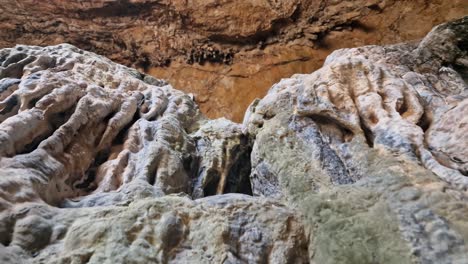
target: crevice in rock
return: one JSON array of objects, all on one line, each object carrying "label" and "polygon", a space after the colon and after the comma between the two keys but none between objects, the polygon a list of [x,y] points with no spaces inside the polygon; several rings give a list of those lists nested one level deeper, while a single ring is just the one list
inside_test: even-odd
[{"label": "crevice in rock", "polygon": [[41,143],[42,142],[52,136],[57,129],[68,121],[74,112],[76,105],[75,105],[70,108],[64,111],[57,113],[51,114],[50,116],[46,117],[49,128],[45,129],[44,133],[38,135],[23,147],[17,151],[16,155],[26,154],[31,152],[38,148]]},{"label": "crevice in rock", "polygon": [[15,219],[11,217],[7,218],[8,219],[3,218],[1,223],[3,226],[3,227],[0,231],[0,244],[1,244],[6,247],[7,247],[12,244],[11,243],[13,239],[13,232],[15,221]]},{"label": "crevice in rock", "polygon": [[23,53],[16,53],[10,56],[6,56],[4,61],[2,61],[2,65],[0,66],[6,67],[14,63],[17,63],[24,59],[28,57],[27,54]]},{"label": "crevice in rock", "polygon": [[49,130],[48,133],[47,133],[40,135],[33,139],[34,140],[26,145],[15,154],[16,155],[26,154],[31,152],[35,150],[42,141],[46,139],[52,135],[54,131],[53,130]]},{"label": "crevice in rock", "polygon": [[250,181],[251,165],[250,154],[252,150],[250,146],[245,150],[241,150],[242,146],[236,146],[233,151],[241,153],[237,160],[232,164],[227,176],[226,183],[223,193],[241,193],[249,195],[252,195],[251,183]]},{"label": "crevice in rock", "polygon": [[27,108],[29,109],[34,108],[36,104],[42,97],[43,96],[39,96],[31,98],[28,102]]},{"label": "crevice in rock", "polygon": [[81,19],[88,19],[100,17],[106,18],[113,17],[122,17],[143,16],[148,15],[151,13],[153,6],[161,4],[150,3],[152,2],[142,3],[133,3],[127,0],[112,2],[108,4],[98,8],[94,8],[90,9],[85,12],[79,12],[78,15]]},{"label": "crevice in rock", "polygon": [[219,185],[219,182],[221,177],[217,171],[213,169],[208,169],[206,175],[206,181],[203,188],[203,193],[205,197],[215,195],[217,194],[217,190]]},{"label": "crevice in rock", "polygon": [[4,101],[0,102],[0,116],[0,123],[6,119],[1,116],[5,116],[8,114],[14,114],[16,113],[11,113],[15,108],[16,107],[17,107],[16,112],[19,108],[19,103],[20,101],[19,96],[15,95],[12,95],[7,98]]},{"label": "crevice in rock", "polygon": [[360,126],[364,134],[366,141],[367,145],[371,148],[373,148],[374,144],[374,135],[370,129],[365,125],[364,120],[361,116],[359,119]]},{"label": "crevice in rock", "polygon": [[432,122],[431,118],[429,116],[427,111],[424,111],[423,114],[417,124],[417,126],[421,127],[424,133],[428,130]]},{"label": "crevice in rock", "polygon": [[105,149],[96,154],[96,155],[92,164],[86,171],[83,178],[78,182],[75,182],[73,187],[77,189],[81,189],[87,192],[91,192],[98,187],[91,184],[95,181],[96,173],[98,169],[103,163],[107,161],[110,155],[110,149]]},{"label": "crevice in rock", "polygon": [[113,146],[125,144],[124,143],[128,135],[129,130],[137,121],[140,117],[140,115],[137,110],[135,112],[131,121],[122,128],[119,132],[114,138],[111,144],[111,148]]},{"label": "crevice in rock", "polygon": [[346,162],[341,156],[339,151],[335,147],[346,142],[342,131],[344,128],[337,124],[337,121],[328,117],[322,117],[319,115],[310,115],[315,118],[308,116],[300,117],[296,118],[294,122],[290,124],[292,129],[297,133],[298,137],[302,140],[304,144],[310,146],[313,150],[315,156],[310,158],[317,160],[321,167],[321,169],[329,178],[331,183],[335,185],[341,185],[353,183],[361,177],[349,171]]},{"label": "crevice in rock", "polygon": [[25,66],[36,59],[36,57],[34,56],[29,56],[17,62],[11,63],[10,62],[8,58],[2,65],[6,68],[0,69],[0,79],[7,78],[21,78],[23,74],[24,68]]},{"label": "crevice in rock", "polygon": [[[350,22],[342,25],[342,26],[346,27],[350,27],[352,29],[357,29],[362,31],[366,33],[371,33],[375,31],[375,28],[369,26],[364,24],[361,22],[357,20],[354,20]],[[378,5],[377,6],[378,8]],[[369,7],[370,9],[370,6]]]},{"label": "crevice in rock", "polygon": [[377,4],[373,4],[366,7],[369,8],[371,10],[381,12],[382,10],[382,8]]},{"label": "crevice in rock", "polygon": [[[339,140],[339,142],[348,142],[352,140],[354,136],[354,134],[352,131],[342,124],[337,120],[328,116],[316,114],[311,114],[313,115],[308,115],[306,116],[310,118],[319,126],[320,130],[324,132],[329,136]],[[327,129],[330,133],[327,133]],[[333,137],[336,136],[338,137]]]},{"label": "crevice in rock", "polygon": [[[192,194],[195,199],[219,194],[232,193],[240,193],[252,195],[250,179],[251,168],[250,159],[252,148],[252,143],[248,137],[240,132],[239,126],[232,123],[228,123],[228,127],[223,127],[227,124],[221,121],[214,131],[210,130],[206,131],[202,128],[196,136],[197,146],[197,157],[193,161],[192,169],[198,171],[192,179]],[[229,130],[224,132],[224,135],[222,130]]]}]

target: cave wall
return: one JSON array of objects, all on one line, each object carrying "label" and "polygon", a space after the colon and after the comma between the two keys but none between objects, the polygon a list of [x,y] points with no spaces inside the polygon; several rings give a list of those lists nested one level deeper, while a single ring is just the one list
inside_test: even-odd
[{"label": "cave wall", "polygon": [[191,1],[171,0],[158,1],[150,0],[114,1],[44,1],[39,5],[33,0],[12,1],[0,0],[0,48],[11,47],[17,44],[40,45],[51,45],[66,42],[83,49],[95,52],[127,66],[133,66],[154,76],[167,80],[176,88],[193,94],[203,113],[212,118],[223,116],[238,122],[242,120],[243,114],[251,101],[264,96],[271,85],[295,73],[309,73],[319,68],[327,55],[335,49],[373,44],[386,44],[419,39],[425,35],[434,25],[460,17],[468,12],[468,8],[463,0],[448,1],[434,0],[401,1],[393,0],[361,0],[357,1],[301,0],[283,1],[261,0],[252,1],[214,0],[210,1],[200,0]]}]

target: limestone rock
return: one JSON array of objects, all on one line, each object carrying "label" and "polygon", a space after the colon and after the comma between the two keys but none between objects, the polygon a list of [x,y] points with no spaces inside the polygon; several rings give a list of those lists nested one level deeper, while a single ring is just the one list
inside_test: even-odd
[{"label": "limestone rock", "polygon": [[[354,183],[363,176],[362,161],[354,159],[354,142],[365,143],[370,148],[389,152],[413,160],[417,160],[444,180],[466,190],[468,186],[465,163],[468,158],[465,150],[468,146],[466,135],[468,92],[466,81],[466,48],[464,44],[468,35],[467,18],[437,27],[418,44],[402,44],[390,46],[373,46],[337,51],[330,55],[321,69],[309,75],[298,75],[276,84],[265,98],[252,105],[245,121],[250,133],[263,142],[254,147],[253,155],[259,167],[258,174],[254,173],[253,180],[269,179],[271,170],[263,170],[269,166],[260,154],[265,145],[281,146],[296,151],[295,147],[301,148],[298,155],[305,158],[303,165],[321,169],[319,175],[328,175],[324,182],[316,178],[314,185],[319,189],[321,185]],[[263,191],[254,187],[254,193]],[[310,161],[319,163],[311,166]],[[271,166],[281,162],[271,162]],[[304,173],[308,173],[307,169],[301,169]]]},{"label": "limestone rock", "polygon": [[266,97],[251,104],[242,125],[223,119],[209,120],[201,114],[192,96],[174,89],[167,83],[68,44],[45,47],[18,45],[0,52],[0,263],[388,263],[467,263],[467,177],[467,61],[468,17],[435,27],[422,41],[388,46],[368,46],[337,51],[330,55],[321,69],[313,73],[296,75],[273,86]]},{"label": "limestone rock", "polygon": [[[258,198],[237,194],[230,194],[223,196],[213,196],[193,201],[186,197],[168,196],[157,199],[144,199],[126,206],[103,207],[91,207],[79,209],[63,209],[38,206],[36,212],[30,209],[23,212],[17,221],[10,246],[3,248],[2,256],[15,251],[21,252],[24,256],[33,255],[32,263],[209,263],[258,263],[266,261],[277,263],[287,260],[293,263],[307,263],[307,242],[302,225],[292,211],[283,205],[268,199]],[[29,221],[30,225],[20,230],[21,223]],[[43,226],[49,227],[48,232],[44,232]],[[51,244],[48,248],[39,243]],[[43,246],[37,249],[36,245]]]},{"label": "limestone rock", "polygon": [[[468,183],[466,172],[468,140],[467,116],[468,88],[466,81],[467,60],[468,18],[435,27],[421,42],[388,46],[371,46],[337,51],[330,55],[321,69],[309,75],[296,75],[273,86],[265,98],[256,101],[251,105],[244,121],[248,132],[254,139],[251,179],[253,194],[271,197],[282,197],[301,208],[308,219],[317,227],[314,232],[315,262],[320,263],[400,263],[409,261],[405,252],[410,252],[415,263],[463,263],[467,261],[466,248],[466,226],[460,226],[461,219],[466,217],[468,207],[465,205]],[[409,249],[404,249],[400,238],[404,239]],[[448,204],[458,204],[457,210]]]},{"label": "limestone rock", "polygon": [[307,263],[307,238],[296,214],[278,201],[246,196],[221,196],[193,201],[189,197],[154,199],[172,193],[184,193],[197,198],[230,192],[251,193],[249,180],[250,166],[250,145],[239,124],[226,120],[209,121],[200,114],[192,97],[172,88],[164,82],[112,62],[106,58],[64,44],[45,48],[19,45],[14,48],[1,50],[0,154],[1,255],[5,263],[28,261],[32,263],[89,263],[194,262],[259,262],[269,258],[271,262],[287,260],[297,263]]},{"label": "limestone rock", "polygon": [[198,152],[198,162],[199,166],[197,176],[194,180],[193,191],[193,197],[197,198],[209,195],[218,194],[229,192],[252,194],[249,178],[250,174],[250,159],[251,145],[247,136],[243,133],[240,125],[231,122],[225,119],[217,119],[206,123],[193,135],[195,139]]}]

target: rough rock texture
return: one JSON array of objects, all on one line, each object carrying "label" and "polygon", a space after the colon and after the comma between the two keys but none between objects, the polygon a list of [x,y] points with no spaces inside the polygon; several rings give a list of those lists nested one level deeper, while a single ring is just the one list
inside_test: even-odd
[{"label": "rough rock texture", "polygon": [[468,21],[467,17],[434,28],[421,42],[340,50],[330,55],[321,69],[311,74],[294,76],[273,86],[266,97],[251,104],[242,125],[224,119],[210,120],[201,115],[192,97],[172,88],[167,83],[68,44],[46,47],[18,45],[0,52],[0,263],[367,263],[467,263],[468,215],[467,195],[468,133]]},{"label": "rough rock texture", "polygon": [[18,256],[26,258],[33,256],[32,263],[240,263],[261,263],[265,261],[279,263],[287,260],[293,263],[308,263],[307,243],[302,226],[295,215],[283,205],[267,199],[232,194],[221,197],[214,196],[193,201],[186,197],[168,196],[158,199],[145,199],[131,204],[111,207],[90,207],[77,210],[67,210],[47,207],[43,205],[26,206],[15,208],[14,214],[20,214],[14,225],[14,230],[9,246],[0,248],[2,263],[22,263]]},{"label": "rough rock texture", "polygon": [[52,45],[68,42],[80,48],[106,56],[120,63],[138,68],[160,78],[164,78],[178,89],[195,94],[202,111],[210,117],[225,117],[240,122],[247,107],[254,98],[264,96],[269,87],[281,79],[296,73],[309,73],[319,68],[328,54],[335,49],[373,44],[386,44],[422,38],[434,25],[466,15],[468,10],[465,0],[421,0],[407,1],[385,0],[334,1],[328,0],[293,0],[283,1],[261,0],[202,0],[192,1],[170,0],[151,0],[45,1],[22,0],[18,1],[0,0],[0,48],[12,47],[16,44],[41,45]]},{"label": "rough rock texture", "polygon": [[468,146],[468,88],[467,84],[468,56],[468,16],[463,19],[436,27],[419,43],[388,46],[371,46],[336,51],[329,56],[321,69],[309,75],[296,75],[273,86],[266,97],[252,104],[244,122],[247,131],[255,140],[251,156],[252,168],[251,179],[253,194],[274,197],[283,197],[297,206],[316,227],[312,234],[309,250],[314,247],[316,263],[399,263],[411,261],[422,263],[466,263],[468,259],[465,243],[467,236],[466,230],[468,177],[467,172],[468,156],[466,150]]},{"label": "rough rock texture", "polygon": [[[30,259],[31,263],[102,263],[183,262],[213,263],[259,262],[265,259],[275,263],[287,260],[297,263],[307,262],[307,240],[298,215],[278,201],[241,195],[215,196],[194,201],[187,197],[154,199],[172,193],[182,193],[197,198],[229,192],[251,193],[249,178],[250,170],[250,145],[240,126],[224,119],[209,121],[202,117],[190,96],[173,89],[164,82],[117,64],[97,55],[64,44],[50,47],[18,46],[12,49],[1,50],[0,156],[1,252],[2,263],[21,262]],[[127,205],[137,199],[137,204]]]}]

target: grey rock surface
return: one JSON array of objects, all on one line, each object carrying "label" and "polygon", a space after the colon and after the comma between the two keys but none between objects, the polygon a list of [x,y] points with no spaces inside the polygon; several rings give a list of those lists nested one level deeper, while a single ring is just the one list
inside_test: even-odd
[{"label": "grey rock surface", "polygon": [[225,119],[209,120],[201,115],[191,96],[174,89],[166,83],[67,44],[45,47],[19,45],[14,48],[0,50],[0,263],[467,263],[468,257],[465,242],[468,238],[467,172],[468,92],[467,85],[468,17],[436,27],[420,42],[387,46],[371,46],[337,51],[330,55],[322,68],[312,74],[296,75],[273,86],[266,97],[252,103],[241,126]]},{"label": "grey rock surface", "polygon": [[283,80],[271,88],[267,96],[251,105],[244,121],[248,134],[255,139],[251,156],[251,181],[253,194],[284,199],[297,206],[305,215],[307,223],[315,227],[309,248],[315,248],[314,260],[318,263],[462,263],[468,262],[465,243],[467,226],[460,223],[467,217],[466,194],[468,179],[466,172],[468,140],[467,116],[468,88],[466,81],[467,60],[468,18],[435,27],[421,42],[388,46],[371,46],[336,51],[330,55],[321,69],[311,74],[299,75]]}]

